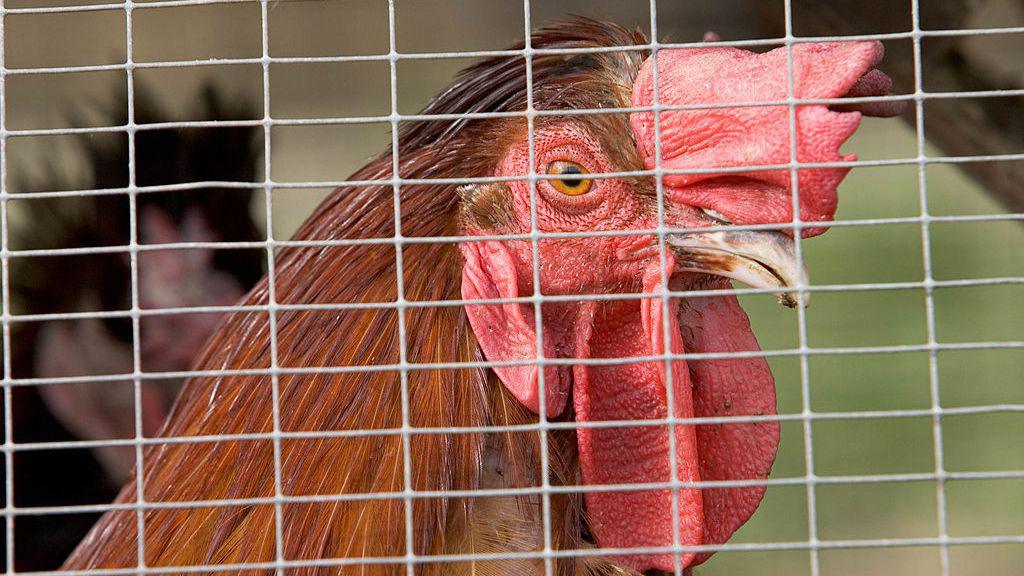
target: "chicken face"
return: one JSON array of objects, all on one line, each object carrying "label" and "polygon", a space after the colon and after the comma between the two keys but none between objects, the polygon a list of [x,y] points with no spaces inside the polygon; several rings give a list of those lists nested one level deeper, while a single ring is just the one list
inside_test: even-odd
[{"label": "chicken face", "polygon": [[[664,290],[728,289],[730,277],[763,288],[792,287],[806,282],[790,231],[718,231],[666,234],[664,256],[652,231],[659,223],[655,181],[650,178],[593,178],[588,175],[660,167],[688,173],[664,175],[664,224],[672,229],[743,224],[788,223],[793,221],[791,176],[788,169],[702,174],[699,170],[789,163],[789,108],[775,106],[666,111],[661,115],[661,160],[655,158],[653,113],[639,112],[618,121],[585,116],[539,119],[534,134],[535,194],[527,181],[465,188],[462,199],[463,226],[468,234],[525,234],[532,230],[531,200],[536,202],[536,229],[542,232],[626,232],[567,238],[543,238],[537,243],[539,292],[546,296],[641,293],[641,297],[550,301],[543,303],[540,342],[546,359],[626,359],[619,362],[562,362],[543,366],[544,392],[540,394],[535,311],[530,303],[467,305],[467,315],[487,360],[512,364],[493,369],[512,394],[532,410],[556,418],[568,410],[580,422],[775,415],[774,381],[764,357],[670,361],[650,360],[653,355],[758,351],[757,343],[735,295],[663,300]],[[578,429],[581,475],[586,484],[668,483],[674,477],[684,483],[767,479],[780,437],[777,421],[700,424],[685,421],[670,427],[662,423]],[[724,48],[659,51],[659,103],[668,106],[715,105],[786,100],[788,86],[785,48],[762,54]],[[661,547],[673,545],[672,491],[660,489],[587,492],[585,499],[588,523],[598,545],[611,548]],[[793,48],[794,87],[797,98],[837,98],[848,94],[879,95],[888,91],[887,79],[872,69],[882,56],[879,43],[800,45]],[[535,293],[534,250],[529,240],[465,242],[462,293],[466,300],[530,297]],[[723,543],[756,510],[765,486],[715,487],[684,485],[679,491],[679,542],[686,547]],[[797,155],[800,162],[831,162],[856,158],[837,151],[858,126],[861,111],[836,112],[821,104],[796,109]],[[831,220],[836,207],[836,188],[849,168],[824,168],[799,170],[800,219],[815,222]],[[520,178],[531,172],[528,140],[524,133],[509,146],[492,174]],[[631,104],[637,107],[652,106],[653,73],[650,59],[639,68],[631,87]],[[637,570],[674,568],[671,553],[620,555],[616,560]],[[683,553],[683,566],[702,562],[710,553]],[[890,114],[896,107],[861,106],[863,113]],[[788,306],[803,303],[791,292],[779,296]],[[823,231],[805,228],[805,236]]]}]

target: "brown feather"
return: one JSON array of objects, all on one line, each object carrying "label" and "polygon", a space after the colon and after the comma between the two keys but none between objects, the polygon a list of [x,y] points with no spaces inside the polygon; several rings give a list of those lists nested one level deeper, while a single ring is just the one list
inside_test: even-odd
[{"label": "brown feather", "polygon": [[[337,497],[404,491],[402,425],[400,377],[393,369],[358,372],[284,373],[280,376],[280,429],[285,432],[389,430],[379,435],[286,438],[281,441],[281,482],[284,495],[323,498],[282,504],[284,557],[288,561],[340,558],[405,557],[405,506],[403,498],[352,500]],[[274,445],[269,439],[163,444],[145,449],[144,485],[147,502],[274,497]],[[275,506],[261,503],[211,507],[151,509],[145,513],[147,566],[267,562],[275,560]],[[538,432],[509,432],[486,437],[478,433],[412,434],[410,444],[412,489],[419,491],[473,490],[483,485],[536,487],[541,476]],[[364,308],[355,310],[277,310],[277,364],[284,368],[393,365],[399,363],[398,316],[394,309]],[[415,498],[412,512],[413,550],[417,555],[536,550],[541,527],[539,496],[480,499]],[[385,243],[324,247],[290,247],[277,254],[275,292],[277,303],[302,304],[393,302],[397,297],[394,246]],[[509,143],[526,132],[523,120],[423,121],[402,126],[399,148],[401,176],[408,178],[489,176]],[[408,371],[409,424],[414,427],[457,427],[532,423],[536,420],[484,369],[419,369]],[[169,437],[273,432],[270,375],[224,375],[190,379],[161,434]],[[535,56],[533,66],[537,108],[609,107],[628,103],[628,89],[644,55],[637,50],[619,53]],[[336,189],[295,235],[298,240],[323,240],[394,237],[395,230],[391,184]],[[468,69],[423,111],[427,114],[523,110],[526,102],[525,64],[522,58],[492,58]],[[460,306],[409,307],[405,312],[407,360],[415,364],[478,361],[483,359]],[[251,370],[271,367],[268,315],[241,311],[230,317],[213,337],[196,366],[202,370]],[[402,244],[404,297],[410,301],[459,299],[462,259],[455,245],[434,242]],[[402,233],[405,237],[442,236],[459,233],[459,192],[451,184],[401,187]],[[108,512],[65,564],[66,569],[136,566],[135,511]],[[644,43],[642,35],[609,24],[579,19],[537,32],[531,44],[539,48],[581,48]],[[552,495],[552,545],[559,550],[584,546],[580,495]],[[574,432],[548,433],[551,484],[578,484]],[[536,573],[539,561],[417,564],[417,574]],[[330,565],[290,569],[290,574],[400,574],[405,563]],[[558,574],[615,574],[607,560],[557,561]],[[353,175],[353,179],[390,179],[392,158],[388,151]],[[625,149],[631,135],[623,117],[606,139]],[[242,303],[249,305],[268,304],[268,284],[265,278]],[[136,501],[134,481],[118,497],[120,504]],[[496,458],[503,475],[488,475],[486,458]],[[270,568],[234,572],[269,575]]]}]

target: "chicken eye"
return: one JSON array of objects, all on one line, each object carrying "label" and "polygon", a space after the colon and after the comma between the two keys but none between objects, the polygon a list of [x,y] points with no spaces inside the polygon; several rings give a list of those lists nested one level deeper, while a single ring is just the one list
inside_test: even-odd
[{"label": "chicken eye", "polygon": [[546,171],[547,175],[564,177],[550,180],[551,185],[558,191],[566,195],[575,196],[586,194],[591,188],[593,181],[592,179],[580,177],[589,173],[582,165],[569,161],[556,161],[550,163]]}]

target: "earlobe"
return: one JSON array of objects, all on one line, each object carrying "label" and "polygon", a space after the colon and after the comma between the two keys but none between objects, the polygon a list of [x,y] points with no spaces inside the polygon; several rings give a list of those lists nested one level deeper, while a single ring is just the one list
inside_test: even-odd
[{"label": "earlobe", "polygon": [[460,197],[460,222],[463,232],[470,234],[484,233],[491,234],[500,234],[512,232],[511,228],[511,221],[513,210],[511,197],[512,193],[507,183],[499,183],[463,186],[458,189]]},{"label": "earlobe", "polygon": [[[492,367],[500,380],[523,405],[535,412],[539,412],[540,404],[538,387],[537,338],[532,310],[518,301],[493,304],[470,304],[465,307],[470,324],[486,359],[492,362],[520,362],[524,364]],[[460,247],[465,260],[462,278],[461,293],[464,300],[503,299],[519,297],[518,276],[514,260],[503,243],[495,241],[463,243]],[[570,383],[569,366],[545,366],[544,378],[547,416],[556,416],[562,412],[567,402]],[[556,357],[555,337],[546,329],[543,334],[543,349],[545,358]]]}]

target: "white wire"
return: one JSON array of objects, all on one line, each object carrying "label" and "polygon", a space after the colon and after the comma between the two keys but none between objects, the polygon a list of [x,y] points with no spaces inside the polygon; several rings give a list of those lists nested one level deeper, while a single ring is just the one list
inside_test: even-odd
[{"label": "white wire", "polygon": [[[762,230],[776,230],[781,228],[868,226],[874,227],[885,225],[931,222],[991,222],[1024,220],[1024,213],[994,214],[880,218],[822,221],[812,223],[731,225],[693,228],[664,227],[666,233],[682,234],[692,232]],[[394,239],[390,237],[366,238],[285,241],[280,240],[154,243],[136,246],[137,251],[199,249],[229,249],[295,247],[333,247],[344,246],[394,244]],[[50,249],[24,249],[8,252],[10,258],[61,256],[129,252],[129,246],[112,245]],[[528,234],[510,234],[506,235],[459,235],[432,237],[403,237],[403,243],[414,244],[475,242],[493,240],[528,240],[533,237]],[[570,232],[538,232],[536,238],[541,239],[592,238],[657,234],[658,228]],[[740,294],[745,288],[720,292],[720,294]],[[168,311],[176,308],[153,308],[149,311]],[[31,315],[15,315],[19,319],[31,318]],[[18,198],[27,195],[18,193],[10,196]],[[823,285],[816,285],[807,289],[820,289]],[[223,307],[242,311],[243,307]],[[89,313],[102,314],[110,311],[98,311]],[[553,295],[548,298],[559,298]]]},{"label": "white wire", "polygon": [[[273,203],[274,188],[271,180],[272,158],[271,127],[267,121],[271,116],[269,36],[269,25],[268,0],[260,0],[262,84],[264,163],[264,201],[266,226],[267,290],[267,304],[271,375],[273,466],[275,500],[283,499],[280,395],[280,375],[275,368],[279,367],[277,329],[276,264],[273,243],[274,214]],[[284,576],[284,516],[281,502],[274,501],[274,528],[276,568],[276,576]]]},{"label": "white wire", "polygon": [[[799,349],[800,389],[803,420],[802,425],[804,445],[805,477],[805,491],[807,515],[809,567],[811,576],[818,576],[820,571],[819,543],[817,523],[816,486],[817,480],[814,468],[813,425],[810,416],[813,412],[811,400],[806,309],[802,306],[797,306]],[[791,163],[798,163],[798,138],[796,116],[796,98],[793,49],[792,18],[792,0],[784,0],[786,46],[787,84],[789,139],[789,158]],[[793,223],[802,223],[800,211],[798,170],[792,166],[789,170],[792,193]],[[793,229],[795,253],[797,261],[802,268],[803,262],[801,227],[797,226]],[[805,297],[804,283],[800,280],[797,286],[800,301]]]},{"label": "white wire", "polygon": [[407,354],[406,308],[408,303],[404,296],[403,241],[401,211],[401,189],[397,73],[398,52],[396,32],[395,0],[388,0],[390,99],[391,145],[391,178],[393,195],[395,267],[397,326],[402,425],[401,423],[403,470],[404,527],[406,570],[407,576],[414,576],[416,556],[413,517],[413,500],[416,493],[413,488],[412,475],[410,406],[408,377],[409,369]]},{"label": "white wire", "polygon": [[[12,374],[10,303],[9,252],[9,238],[8,201],[6,186],[7,162],[7,134],[6,129],[7,103],[6,75],[1,72],[6,65],[6,13],[2,0],[0,0],[0,301],[2,317],[3,359],[4,473],[4,511],[8,512],[14,509],[13,415],[11,378]],[[5,572],[9,574],[14,573],[14,526],[15,520],[13,514],[7,514],[5,522]]]},{"label": "white wire", "polygon": [[[660,293],[662,312],[663,348],[662,353],[667,357],[664,362],[666,401],[667,406],[666,419],[668,426],[670,480],[673,485],[677,485],[679,481],[678,473],[676,428],[678,416],[675,412],[675,397],[673,365],[671,346],[672,339],[670,318],[672,313],[665,239],[666,234],[665,217],[664,172],[662,168],[661,147],[662,140],[661,123],[661,107],[659,99],[658,53],[660,48],[657,30],[657,0],[651,0],[649,6],[650,17],[651,69],[654,146],[655,167],[654,172],[657,203],[657,231],[661,288]],[[674,486],[671,493],[672,547],[678,549],[681,545],[679,524],[681,515],[679,488]],[[683,568],[680,552],[673,552],[673,571],[676,576],[681,576]]]},{"label": "white wire", "polygon": [[[523,50],[477,50],[471,51],[408,52],[400,55],[401,59],[450,59],[504,57],[524,57]],[[180,68],[202,66],[260,64],[263,59],[247,58],[211,58],[199,60],[139,62],[134,65],[139,68]],[[324,63],[386,61],[391,57],[387,54],[305,57],[275,57],[270,60],[274,63]],[[807,36],[791,39],[791,43],[809,43],[842,41],[887,40],[912,39],[914,32],[833,36]],[[8,69],[7,74],[47,74],[120,70],[126,67],[122,64],[103,64],[98,65],[51,67],[29,67]],[[976,36],[1024,33],[1024,27],[999,27],[978,29],[920,30],[920,37]],[[612,52],[645,51],[650,49],[650,45],[550,49],[542,48],[532,50],[535,55],[561,55]],[[717,46],[730,47],[770,47],[787,44],[784,38],[773,38],[715,42]],[[700,42],[660,43],[661,49],[680,48],[698,48],[704,45]],[[147,3],[137,5],[137,9],[169,7],[171,3]],[[28,14],[38,9],[6,9],[7,14]],[[116,5],[118,9],[123,9],[123,5]]]},{"label": "white wire", "polygon": [[[144,309],[138,311],[139,317],[208,313],[254,312],[269,312],[272,308],[276,310],[303,311],[380,310],[400,309],[398,302],[357,302],[343,303],[279,304],[272,307],[268,305],[239,305],[175,307]],[[803,292],[822,292],[889,291],[922,289],[928,286],[936,288],[970,287],[1024,284],[1024,277],[988,277],[967,279],[844,284],[807,286]],[[49,321],[117,318],[131,318],[132,311],[107,310],[103,311],[26,314],[10,315],[9,323],[45,322]],[[469,300],[456,299],[439,301],[435,300],[406,301],[402,306],[409,308],[453,307],[484,304],[532,303],[531,297],[510,297]],[[672,298],[786,293],[797,292],[798,288],[771,289],[732,288],[677,291],[667,291]],[[613,294],[604,294],[550,295],[545,298],[545,302],[606,301],[648,299],[661,297],[656,294],[622,292]],[[143,372],[148,376],[154,373]]]},{"label": "white wire", "polygon": [[[807,483],[804,476],[754,480],[653,482],[622,484],[597,484],[593,485],[511,488],[492,489],[415,491],[411,499],[479,497],[541,496],[545,494],[578,494],[666,489],[677,490],[683,488],[726,488],[768,486],[803,486]],[[386,492],[350,493],[273,497],[227,498],[195,500],[172,500],[145,502],[144,510],[160,510],[290,504],[357,502],[404,499],[407,495],[402,491]],[[875,474],[828,476],[820,476],[818,484],[839,485],[857,485],[923,482],[940,479],[964,481],[1011,480],[1024,479],[1024,471],[949,472],[939,475],[932,472],[891,474]],[[137,510],[138,505],[113,503],[30,507],[11,512],[12,516],[41,516],[72,513],[103,512],[114,510]],[[682,551],[694,551],[693,546],[679,546]],[[665,425],[664,419],[650,425]],[[309,434],[309,438],[323,438]]]},{"label": "white wire", "polygon": [[[923,160],[926,156],[924,113],[924,100],[917,96],[923,92],[923,80],[924,70],[922,61],[920,0],[911,0],[912,38],[914,64],[915,114],[915,131],[918,161],[917,174],[919,196],[923,281],[924,287],[927,339],[928,345],[937,342],[934,297],[935,285],[932,270],[930,222],[928,203],[926,165]],[[932,433],[937,512],[936,517],[940,543],[940,572],[942,576],[950,576],[950,551],[947,543],[948,531],[942,421],[937,350],[928,350],[929,392],[932,415]]]},{"label": "white wire", "polygon": [[[398,122],[413,121],[437,121],[479,119],[522,118],[528,114],[524,111],[504,112],[470,112],[464,113],[400,114],[381,116],[355,116],[271,119],[263,120],[198,120],[153,122],[136,126],[136,130],[143,131],[188,128],[211,128],[273,126],[310,126],[388,123],[397,118]],[[738,101],[734,102],[617,107],[533,110],[534,117],[558,117],[623,114],[660,111],[689,111],[797,105],[815,105],[850,104],[874,102],[897,102],[918,100],[915,94],[895,94],[891,95],[838,98],[795,98],[791,100]],[[126,132],[126,126],[114,125],[110,126],[19,129],[8,130],[8,137],[29,137]],[[930,100],[977,98],[1004,98],[1024,95],[1024,89],[999,89],[995,90],[944,92],[922,92],[919,99]],[[406,59],[407,54],[395,54],[396,61]],[[700,173],[705,173],[710,167],[700,167]],[[799,163],[803,167],[814,165],[809,163]],[[854,161],[841,165],[857,165]],[[137,64],[133,69],[145,67]],[[590,177],[601,176],[599,172]]]},{"label": "white wire", "polygon": [[[130,269],[132,356],[133,371],[132,376],[135,449],[135,470],[144,470],[143,434],[142,395],[142,370],[140,326],[140,301],[138,255],[138,220],[136,178],[136,133],[134,95],[135,91],[133,58],[134,54],[133,14],[134,2],[126,0],[124,7],[125,14],[126,62],[126,91],[128,170],[129,238],[128,250]],[[136,532],[137,569],[142,570],[146,569],[145,538],[145,516],[143,508],[146,502],[144,484],[146,475],[138,472],[135,476]]]},{"label": "white wire", "polygon": [[536,360],[538,367],[538,398],[539,456],[540,462],[542,539],[545,576],[553,576],[554,565],[550,556],[552,551],[551,510],[550,496],[551,492],[548,441],[549,422],[547,416],[546,371],[542,364],[545,360],[543,341],[542,303],[546,300],[541,291],[540,258],[539,244],[540,240],[537,211],[537,175],[535,163],[535,119],[538,111],[534,108],[533,89],[533,56],[535,52],[532,46],[532,10],[530,0],[523,0],[524,42],[523,49],[526,97],[526,108],[525,115],[527,126],[530,235],[532,266],[531,272],[533,287],[531,302],[534,313],[534,323],[536,334]]},{"label": "white wire", "polygon": [[[670,547],[622,548],[593,548],[574,550],[555,550],[549,553],[537,552],[423,555],[415,556],[414,563],[421,564],[444,562],[476,562],[492,560],[539,559],[610,556],[634,554],[682,553],[695,550],[703,552],[726,551],[767,551],[808,550],[811,545],[805,540],[744,544],[739,543],[714,546],[692,546],[685,549]],[[282,564],[273,562],[231,563],[213,565],[158,567],[150,567],[143,570],[130,569],[64,570],[31,572],[32,576],[116,576],[136,574],[160,574],[191,573],[215,570],[228,571],[354,566],[382,564],[401,564],[408,561],[404,556],[392,557],[368,557],[286,561]],[[818,542],[817,548],[827,550],[935,546],[941,543],[939,538],[890,538],[892,539],[831,540]],[[950,537],[947,544],[961,546],[1011,544],[1024,544],[1024,535],[1009,536]]]},{"label": "white wire", "polygon": [[[137,441],[147,445],[202,443],[225,441],[271,440],[274,435],[266,433],[229,433],[213,435],[169,436],[141,439],[114,439],[96,440],[21,442],[11,446],[10,451],[24,451],[93,448],[113,446],[133,446]],[[929,409],[815,412],[808,416],[812,420],[847,420],[916,418],[932,416],[937,411]],[[504,433],[511,432],[539,432],[542,424],[471,426],[454,428],[436,427],[415,427],[407,432],[411,435]],[[677,418],[674,423],[696,425],[802,421],[809,418],[801,413],[775,415]],[[281,439],[299,439],[376,437],[403,433],[400,429],[356,429],[307,432],[281,431]],[[608,420],[588,422],[548,422],[546,430],[573,430],[593,428],[615,428],[625,426],[664,426],[666,419],[632,419],[628,420]],[[994,404],[939,409],[942,416],[953,416],[1024,412],[1024,404]],[[831,476],[819,476],[826,483]],[[1018,472],[1005,472],[1012,476]]]},{"label": "white wire", "polygon": [[[863,161],[808,162],[743,166],[735,167],[717,167],[685,169],[661,169],[662,175],[713,174],[725,174],[758,171],[802,169],[870,167],[917,165],[922,161],[917,157]],[[495,176],[489,177],[446,178],[398,178],[399,185],[442,184],[458,185],[496,183],[529,180],[523,177]],[[270,180],[273,187],[301,189],[352,186],[392,185],[392,179],[380,180],[278,181]],[[1024,160],[1024,153],[943,157],[929,157],[924,160],[924,164],[965,164],[985,162],[1017,161]],[[159,192],[185,190],[207,187],[246,188],[262,188],[262,183],[228,182],[203,182],[171,185],[156,185],[138,188],[135,192]],[[25,199],[70,196],[80,196],[125,193],[129,190],[125,188],[111,188],[48,192],[21,192],[11,195],[12,198]],[[589,174],[588,178],[618,178],[644,176],[655,177],[653,169]],[[792,224],[785,224],[786,229],[795,226],[820,227],[822,222],[804,224],[797,222]],[[533,179],[555,179],[553,175],[536,174]],[[776,229],[780,225],[770,225]]]},{"label": "white wire", "polygon": [[[420,363],[407,363],[406,368],[411,370],[466,369],[529,365],[545,366],[550,365],[610,365],[626,363],[663,361],[667,358],[674,360],[696,360],[825,355],[882,354],[952,350],[1024,349],[1024,341],[997,341],[993,342],[969,342],[921,344],[764,350],[744,352],[689,353],[665,355],[637,356],[626,358],[546,358],[528,361],[471,361]],[[374,365],[300,367],[282,367],[263,369],[232,369],[149,372],[143,374],[148,379],[176,379],[198,377],[248,376],[267,376],[275,374],[337,374],[361,372],[398,372],[401,368],[400,364],[380,364]],[[136,374],[111,374],[36,378],[12,378],[7,382],[11,386],[27,386],[81,382],[103,382],[132,380]]]}]

